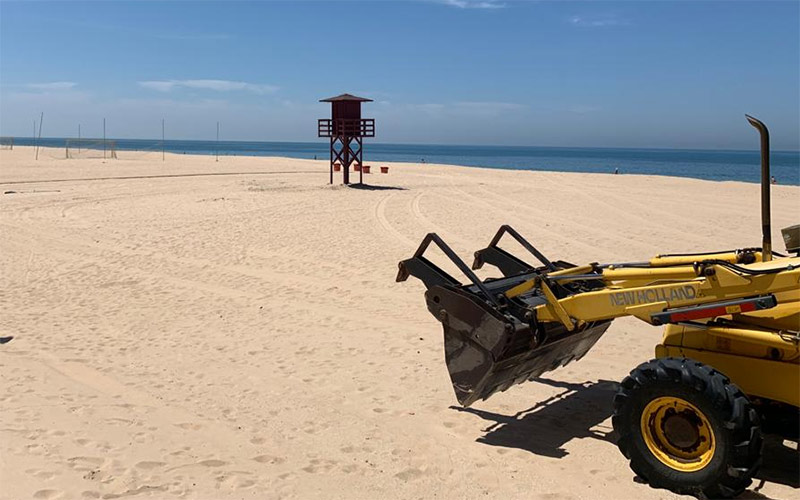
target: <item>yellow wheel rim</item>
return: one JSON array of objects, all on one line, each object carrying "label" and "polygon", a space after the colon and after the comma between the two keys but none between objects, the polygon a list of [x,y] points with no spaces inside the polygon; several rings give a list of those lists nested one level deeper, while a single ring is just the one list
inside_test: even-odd
[{"label": "yellow wheel rim", "polygon": [[641,429],[644,440],[650,452],[664,464],[680,472],[696,472],[706,467],[713,457],[716,445],[713,431],[708,419],[697,407],[682,399],[674,397],[658,397],[646,405],[641,416]]}]

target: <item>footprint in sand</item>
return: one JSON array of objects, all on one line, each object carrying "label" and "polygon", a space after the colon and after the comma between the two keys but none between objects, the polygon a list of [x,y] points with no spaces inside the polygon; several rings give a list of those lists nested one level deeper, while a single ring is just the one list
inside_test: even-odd
[{"label": "footprint in sand", "polygon": [[150,470],[155,468],[162,467],[167,464],[165,462],[155,461],[141,461],[136,464],[135,467],[146,470]]},{"label": "footprint in sand", "polygon": [[218,476],[215,479],[219,486],[223,485],[234,490],[249,488],[257,483],[253,480],[242,476],[241,473],[234,473],[229,473]]},{"label": "footprint in sand", "polygon": [[303,471],[310,473],[315,473],[319,472],[326,473],[328,472],[337,465],[336,461],[324,459],[312,459],[308,466],[302,468]]},{"label": "footprint in sand", "polygon": [[424,475],[424,472],[418,469],[414,468],[410,468],[398,473],[394,476],[403,481],[408,481],[416,479]]},{"label": "footprint in sand", "polygon": [[185,423],[175,424],[177,427],[188,430],[199,430],[203,427],[201,426],[203,425],[186,422],[188,423]]},{"label": "footprint in sand", "polygon": [[220,467],[228,464],[227,463],[227,462],[221,460],[213,459],[208,459],[210,460],[206,460],[199,462],[199,466],[200,465],[208,467]]},{"label": "footprint in sand", "polygon": [[358,466],[351,464],[347,464],[349,465],[344,465],[341,469],[343,472],[349,474],[357,471],[358,470]]},{"label": "footprint in sand", "polygon": [[78,470],[91,470],[96,468],[105,462],[104,458],[96,457],[84,457],[80,456],[76,457],[68,458],[67,461],[72,467]]},{"label": "footprint in sand", "polygon": [[31,469],[26,471],[27,473],[32,475],[41,480],[47,480],[51,479],[56,476],[56,473],[51,471]]},{"label": "footprint in sand", "polygon": [[261,456],[254,457],[253,460],[259,463],[267,463],[277,465],[285,462],[285,458],[268,455],[259,455]]},{"label": "footprint in sand", "polygon": [[57,490],[48,489],[44,489],[38,491],[34,493],[33,497],[37,499],[54,499],[59,498],[63,493]]}]

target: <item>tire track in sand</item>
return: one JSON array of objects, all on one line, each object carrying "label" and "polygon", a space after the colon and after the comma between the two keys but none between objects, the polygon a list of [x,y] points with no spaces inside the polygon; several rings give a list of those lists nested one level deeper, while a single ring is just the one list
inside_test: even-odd
[{"label": "tire track in sand", "polygon": [[420,201],[426,193],[420,192],[411,200],[411,210],[414,217],[418,224],[425,228],[426,234],[432,232],[436,233],[448,241],[452,242],[454,241],[467,248],[470,246],[470,242],[454,233],[452,229],[446,229],[438,225],[425,215],[420,206]]},{"label": "tire track in sand", "polygon": [[391,193],[382,198],[375,207],[375,216],[382,228],[396,239],[411,247],[416,247],[417,245],[412,240],[401,233],[396,229],[392,225],[386,217],[386,205],[390,199],[394,197],[395,193]]},{"label": "tire track in sand", "polygon": [[116,176],[85,178],[67,178],[53,179],[31,180],[22,180],[0,181],[0,185],[32,184],[47,183],[70,182],[106,181],[113,180],[131,180],[152,179],[175,178],[218,176],[274,175],[277,174],[317,174],[317,171],[263,171],[241,172],[207,172],[193,173],[171,174],[145,175],[125,176]]}]

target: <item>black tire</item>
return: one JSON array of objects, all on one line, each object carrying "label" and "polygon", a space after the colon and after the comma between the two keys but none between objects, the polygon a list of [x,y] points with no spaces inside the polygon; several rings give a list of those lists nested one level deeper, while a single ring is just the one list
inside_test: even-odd
[{"label": "black tire", "polygon": [[[664,358],[643,363],[631,372],[623,381],[614,399],[613,427],[619,436],[618,447],[629,461],[631,469],[652,487],[663,488],[682,494],[704,495],[710,498],[730,498],[738,495],[748,487],[761,462],[761,449],[762,441],[758,414],[742,391],[723,374],[706,365],[690,359]],[[642,431],[642,414],[649,403],[659,398],[679,398],[696,407],[706,418],[713,432],[714,449],[709,462],[699,470],[689,472],[676,469],[666,464],[649,449]]]}]

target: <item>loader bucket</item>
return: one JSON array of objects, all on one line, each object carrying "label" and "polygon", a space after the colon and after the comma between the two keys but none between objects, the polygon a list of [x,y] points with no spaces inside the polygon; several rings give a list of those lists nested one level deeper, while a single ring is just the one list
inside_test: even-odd
[{"label": "loader bucket", "polygon": [[[467,406],[480,399],[484,399],[515,384],[530,380],[584,356],[608,328],[610,320],[584,324],[569,331],[563,324],[554,322],[539,322],[525,314],[530,308],[545,303],[545,297],[534,292],[522,298],[511,301],[505,299],[503,292],[543,272],[574,267],[570,264],[562,261],[551,262],[542,256],[543,267],[534,268],[497,247],[497,241],[506,231],[519,240],[523,238],[505,225],[487,248],[476,253],[475,268],[487,263],[495,265],[505,274],[504,278],[481,281],[435,233],[427,235],[414,256],[400,263],[397,281],[403,281],[412,275],[422,280],[428,289],[425,295],[428,310],[443,324],[445,357],[453,388],[460,404]],[[463,285],[425,258],[423,254],[431,242],[436,244],[470,280],[471,284]]]}]

